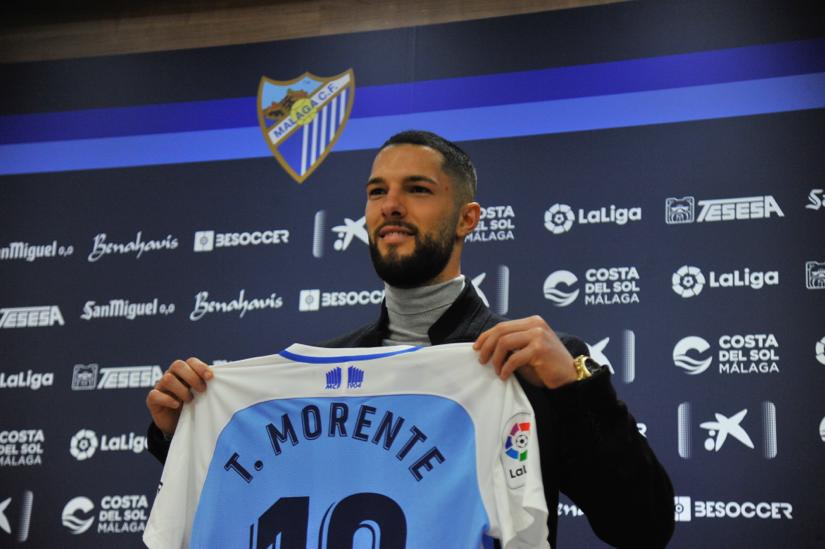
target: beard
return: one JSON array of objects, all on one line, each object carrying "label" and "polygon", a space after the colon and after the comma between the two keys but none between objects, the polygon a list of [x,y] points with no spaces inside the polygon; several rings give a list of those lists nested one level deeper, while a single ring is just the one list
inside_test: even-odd
[{"label": "beard", "polygon": [[457,226],[458,216],[453,219],[449,219],[432,234],[422,236],[415,227],[407,223],[395,221],[390,224],[402,226],[412,231],[415,241],[415,246],[413,252],[406,256],[400,256],[395,247],[391,247],[385,256],[381,255],[376,243],[380,227],[374,232],[373,237],[369,239],[369,249],[374,268],[379,277],[391,286],[406,289],[425,285],[437,277],[445,268],[451,256],[455,242],[455,230]]}]

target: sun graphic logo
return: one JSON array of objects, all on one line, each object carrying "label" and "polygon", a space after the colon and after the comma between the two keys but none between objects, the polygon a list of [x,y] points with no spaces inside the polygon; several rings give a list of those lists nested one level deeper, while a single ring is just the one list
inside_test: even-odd
[{"label": "sun graphic logo", "polygon": [[704,276],[699,268],[693,266],[683,265],[672,275],[672,290],[683,298],[688,298],[696,296],[700,294],[704,286],[706,281]]},{"label": "sun graphic logo", "polygon": [[79,461],[85,460],[91,458],[98,448],[98,438],[94,431],[85,429],[81,429],[71,438],[70,451],[71,455]]},{"label": "sun graphic logo", "polygon": [[546,229],[554,234],[563,234],[571,229],[575,219],[574,211],[567,204],[557,204],[551,206],[545,213],[544,219]]},{"label": "sun graphic logo", "polygon": [[530,422],[516,422],[513,426],[509,434],[506,439],[504,447],[506,456],[519,461],[525,461],[527,458],[527,450],[529,442],[530,426]]}]

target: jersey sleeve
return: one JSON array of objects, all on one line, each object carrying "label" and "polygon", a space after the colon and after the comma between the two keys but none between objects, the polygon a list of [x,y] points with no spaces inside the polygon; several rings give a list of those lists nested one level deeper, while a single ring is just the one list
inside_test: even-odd
[{"label": "jersey sleeve", "polygon": [[499,532],[497,536],[501,543],[502,549],[524,549],[549,548],[547,519],[548,515],[547,504],[545,500],[540,467],[539,450],[535,432],[535,418],[527,403],[527,411],[505,416],[501,429],[501,444],[498,458],[493,468],[493,491]]},{"label": "jersey sleeve", "polygon": [[188,405],[183,408],[164,468],[156,497],[154,501],[143,537],[143,542],[151,549],[163,549],[182,548],[188,545],[188,528],[197,505],[195,467],[192,462],[193,444],[195,438],[193,406]]}]

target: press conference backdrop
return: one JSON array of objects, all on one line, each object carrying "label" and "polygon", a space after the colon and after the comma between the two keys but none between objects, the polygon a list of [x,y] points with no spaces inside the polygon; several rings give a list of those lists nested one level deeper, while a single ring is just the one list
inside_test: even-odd
[{"label": "press conference backdrop", "polygon": [[[466,244],[463,271],[496,312],[514,317],[540,313],[552,327],[583,337],[597,360],[612,367],[615,385],[674,481],[678,523],[671,547],[823,547],[825,434],[825,26],[812,7],[758,2],[635,3],[453,24],[220,48],[1,66],[3,97],[0,121],[0,345],[0,546],[138,547],[162,467],[145,451],[145,394],[173,359],[195,355],[212,363],[276,352],[292,342],[317,342],[372,320],[383,290],[368,261],[363,215],[364,185],[376,149],[391,133],[410,128],[431,129],[461,143],[477,163],[482,220]],[[563,498],[558,512],[562,547],[602,547],[575,504]]]}]

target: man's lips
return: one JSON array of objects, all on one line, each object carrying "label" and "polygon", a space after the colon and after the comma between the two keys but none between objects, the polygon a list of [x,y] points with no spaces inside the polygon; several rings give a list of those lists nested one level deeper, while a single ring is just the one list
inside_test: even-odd
[{"label": "man's lips", "polygon": [[377,233],[379,239],[388,244],[400,243],[414,236],[416,232],[412,229],[401,225],[388,224],[380,228]]}]

